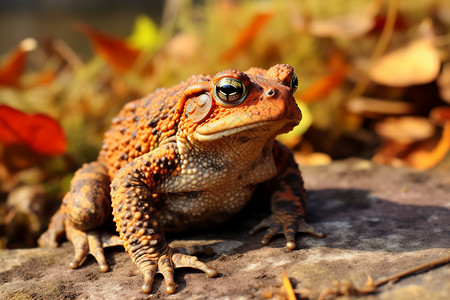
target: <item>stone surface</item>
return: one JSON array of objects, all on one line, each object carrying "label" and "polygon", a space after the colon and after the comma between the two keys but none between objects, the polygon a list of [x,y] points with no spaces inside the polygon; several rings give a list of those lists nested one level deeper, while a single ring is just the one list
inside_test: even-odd
[{"label": "stone surface", "polygon": [[[301,249],[289,252],[284,249],[284,239],[280,236],[265,248],[259,245],[261,235],[249,236],[247,232],[263,214],[251,208],[223,226],[196,233],[182,234],[171,237],[176,245],[210,244],[216,253],[213,257],[201,259],[219,270],[220,274],[218,278],[207,278],[203,273],[188,269],[177,269],[175,279],[178,284],[177,294],[169,296],[165,295],[162,277],[157,275],[152,295],[145,295],[140,292],[141,274],[120,247],[110,248],[106,251],[111,268],[109,273],[101,273],[91,256],[79,270],[72,270],[67,266],[73,255],[71,245],[67,243],[56,249],[0,250],[0,299],[157,299],[167,297],[171,299],[259,299],[272,290],[276,296],[282,283],[281,268],[285,270],[295,289],[308,289],[311,293],[311,299],[315,299],[324,287],[331,287],[333,280],[351,280],[357,288],[363,286],[369,274],[376,280],[406,269],[450,254],[450,176],[448,170],[435,170],[424,172],[373,165],[369,161],[347,160],[320,167],[302,167],[303,173],[309,193],[308,200],[308,221],[318,229],[327,233],[327,238],[321,239],[298,234],[297,243]],[[405,278],[396,283],[382,286],[377,291],[362,298],[369,299],[450,299],[450,264],[429,271]]]}]

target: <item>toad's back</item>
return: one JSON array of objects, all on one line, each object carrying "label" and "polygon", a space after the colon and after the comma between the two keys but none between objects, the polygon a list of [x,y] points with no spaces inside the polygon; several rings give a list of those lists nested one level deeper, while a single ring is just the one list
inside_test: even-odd
[{"label": "toad's back", "polygon": [[127,163],[142,155],[151,151],[159,146],[161,142],[175,135],[177,130],[179,120],[174,115],[175,107],[178,101],[188,86],[196,82],[204,80],[210,80],[212,76],[206,75],[195,75],[177,85],[171,87],[158,89],[151,94],[143,98],[127,103],[113,120],[111,128],[106,132],[104,142],[100,153],[99,154],[98,161],[106,163],[111,178],[113,178],[115,173]]}]

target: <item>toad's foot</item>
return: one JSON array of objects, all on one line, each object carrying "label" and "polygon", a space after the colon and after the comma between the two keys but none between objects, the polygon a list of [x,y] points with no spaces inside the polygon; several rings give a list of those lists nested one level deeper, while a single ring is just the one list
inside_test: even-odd
[{"label": "toad's foot", "polygon": [[100,272],[105,272],[109,271],[109,266],[106,260],[103,249],[106,247],[123,245],[119,237],[112,234],[95,230],[82,231],[74,228],[70,225],[66,225],[66,233],[68,238],[74,246],[75,254],[74,258],[69,265],[73,270],[81,266],[88,255],[90,254],[94,256],[99,265]]},{"label": "toad's foot", "polygon": [[295,215],[281,214],[274,214],[269,217],[263,220],[250,231],[250,234],[254,234],[266,228],[267,229],[265,234],[261,240],[261,244],[265,245],[269,244],[270,240],[276,235],[280,234],[284,234],[287,240],[286,245],[286,249],[290,250],[294,250],[297,246],[295,240],[295,233],[300,232],[307,233],[319,238],[323,238],[326,236],[324,233],[318,232],[311,226],[305,222],[303,218]]},{"label": "toad's foot", "polygon": [[174,250],[168,247],[165,253],[156,258],[144,255],[138,258],[136,262],[140,268],[144,275],[144,283],[142,287],[142,292],[147,293],[151,292],[155,274],[160,273],[164,276],[166,287],[166,292],[169,294],[173,294],[176,290],[176,286],[174,282],[174,269],[176,268],[189,267],[203,271],[209,277],[213,277],[217,276],[218,272],[204,263],[198,260],[197,257],[174,252]]}]

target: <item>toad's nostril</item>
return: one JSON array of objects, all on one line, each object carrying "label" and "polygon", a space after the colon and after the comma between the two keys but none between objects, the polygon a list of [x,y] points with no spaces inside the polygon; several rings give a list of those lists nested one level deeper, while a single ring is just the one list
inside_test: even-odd
[{"label": "toad's nostril", "polygon": [[275,94],[275,90],[271,89],[270,88],[267,92],[267,95],[270,96],[274,96]]}]

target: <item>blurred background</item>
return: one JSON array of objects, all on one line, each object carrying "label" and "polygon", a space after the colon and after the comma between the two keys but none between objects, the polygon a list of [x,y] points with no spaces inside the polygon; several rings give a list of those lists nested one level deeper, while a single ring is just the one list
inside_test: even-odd
[{"label": "blurred background", "polygon": [[76,20],[84,22],[94,27],[116,35],[125,37],[130,34],[135,20],[138,15],[144,14],[150,18],[157,24],[161,23],[165,2],[160,0],[133,0],[125,2],[118,0],[79,0],[75,1],[65,0],[0,0],[0,36],[2,40],[0,44],[0,53],[5,54],[10,51],[26,37],[32,37],[40,40],[48,38],[60,38],[69,44],[74,51],[84,59],[89,60],[93,55],[87,39],[74,31],[73,22]]},{"label": "blurred background", "polygon": [[339,159],[361,158],[392,166],[414,168],[420,172],[437,168],[449,168],[450,130],[450,73],[449,54],[450,0],[347,0],[257,1],[127,0],[0,0],[0,248],[33,247],[68,188],[74,171],[84,162],[95,160],[111,119],[125,103],[154,91],[158,87],[170,86],[194,74],[213,74],[228,68],[245,70],[251,67],[267,68],[278,63],[288,63],[294,67],[299,78],[299,87],[295,97],[305,117],[300,125],[280,139],[293,150],[300,165],[323,165]]}]

